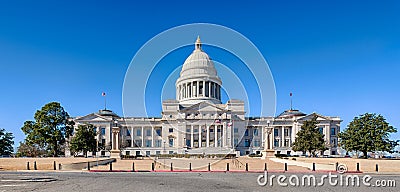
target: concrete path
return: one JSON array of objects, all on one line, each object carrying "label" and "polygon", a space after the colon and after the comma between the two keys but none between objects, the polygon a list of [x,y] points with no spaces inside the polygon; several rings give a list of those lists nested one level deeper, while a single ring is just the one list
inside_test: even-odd
[{"label": "concrete path", "polygon": [[[311,170],[312,170],[313,166],[313,163],[300,162],[298,161],[293,160],[289,160],[278,158],[270,158],[270,160],[275,162],[282,163],[287,163],[289,165],[299,166],[302,167],[307,168]],[[318,170],[336,170],[335,165],[336,164],[315,164],[315,169]]]}]

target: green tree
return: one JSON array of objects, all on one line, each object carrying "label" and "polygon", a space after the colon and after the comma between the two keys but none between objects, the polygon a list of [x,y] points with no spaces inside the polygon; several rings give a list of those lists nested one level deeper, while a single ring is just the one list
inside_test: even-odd
[{"label": "green tree", "polygon": [[339,134],[340,142],[341,147],[348,151],[359,151],[363,152],[363,157],[367,159],[367,152],[373,152],[382,151],[393,152],[394,148],[398,145],[398,141],[393,141],[389,139],[389,134],[398,132],[395,128],[387,123],[385,118],[379,114],[366,113],[354,118],[352,122],[350,122],[345,131]]},{"label": "green tree", "polygon": [[62,154],[62,147],[65,142],[65,139],[68,138],[72,134],[74,122],[69,120],[69,116],[62,106],[57,102],[50,102],[42,107],[41,110],[36,111],[34,117],[35,121],[26,121],[21,129],[27,135],[26,140],[26,145],[36,145],[40,148],[44,148],[51,153],[54,157]]},{"label": "green tree", "polygon": [[86,158],[87,156],[87,152],[90,151],[96,151],[96,131],[94,130],[94,126],[90,124],[86,124],[84,125],[79,125],[74,136],[72,138],[70,144],[70,148],[72,152],[83,152]]},{"label": "green tree", "polygon": [[9,155],[14,152],[13,147],[14,142],[13,139],[14,138],[12,133],[6,132],[5,129],[0,128],[0,155]]},{"label": "green tree", "polygon": [[316,116],[310,120],[304,121],[303,125],[301,126],[301,130],[297,133],[295,141],[292,148],[295,151],[302,151],[303,153],[308,152],[311,156],[315,156],[317,151],[323,151],[327,149],[326,144],[325,146],[324,136],[317,128],[317,123]]},{"label": "green tree", "polygon": [[19,157],[36,157],[41,156],[46,154],[46,152],[45,150],[40,148],[39,146],[35,144],[29,145],[24,142],[20,142],[20,144],[18,148],[17,149],[16,156]]}]

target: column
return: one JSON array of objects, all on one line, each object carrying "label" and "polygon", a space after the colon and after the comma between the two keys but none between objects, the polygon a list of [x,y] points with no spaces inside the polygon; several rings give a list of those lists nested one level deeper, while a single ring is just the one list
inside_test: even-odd
[{"label": "column", "polygon": [[193,148],[194,146],[194,136],[193,129],[193,125],[191,125],[191,135],[190,133],[191,139],[191,146],[189,147]]},{"label": "column", "polygon": [[214,136],[215,134],[214,141],[214,147],[217,147],[218,141],[217,143],[218,139],[218,135],[217,134],[218,130],[218,126],[216,125],[214,125]]},{"label": "column", "polygon": [[198,142],[199,140],[198,144],[199,148],[203,145],[201,145],[202,143],[202,139],[201,135],[202,131],[201,129],[201,125],[199,125],[198,128],[198,133],[199,137]]},{"label": "column", "polygon": [[152,130],[151,135],[151,147],[154,147],[154,127],[152,126],[151,130],[152,128],[151,132]]},{"label": "column", "polygon": [[142,125],[141,130],[142,144],[141,145],[142,147],[145,146],[144,143],[144,128]]},{"label": "column", "polygon": [[221,137],[222,139],[222,147],[226,147],[226,122],[224,122],[222,126],[221,134],[222,133],[223,133]]},{"label": "column", "polygon": [[196,87],[197,95],[197,97],[201,96],[199,95],[200,91],[200,88],[199,81],[196,81],[196,85],[197,89]]},{"label": "column", "polygon": [[284,147],[284,138],[285,140],[284,133],[284,126],[282,126],[281,129],[281,147]]},{"label": "column", "polygon": [[209,92],[208,97],[212,98],[211,97],[211,82],[208,82],[208,88],[209,89],[208,92],[209,90],[208,94]]},{"label": "column", "polygon": [[134,147],[134,131],[133,133],[134,130],[132,126],[131,129],[131,147]]},{"label": "column", "polygon": [[206,135],[207,133],[206,138],[206,147],[209,147],[209,126],[207,126],[206,129]]}]

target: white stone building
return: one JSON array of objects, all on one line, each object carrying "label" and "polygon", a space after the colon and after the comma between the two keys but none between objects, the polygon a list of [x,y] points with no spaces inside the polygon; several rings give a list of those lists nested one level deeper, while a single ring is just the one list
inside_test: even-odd
[{"label": "white stone building", "polygon": [[319,130],[324,134],[327,145],[329,149],[323,153],[327,155],[337,155],[337,135],[340,130],[341,118],[324,116],[314,113],[308,115],[296,110],[288,110],[276,117],[245,117],[244,101],[231,99],[225,103],[221,103],[221,90],[222,81],[219,77],[212,61],[202,49],[199,37],[195,43],[195,49],[185,61],[176,84],[176,99],[162,101],[162,116],[158,118],[138,117],[120,117],[109,110],[104,110],[84,116],[74,118],[76,125],[88,123],[93,124],[96,128],[98,145],[103,147],[98,155],[108,156],[112,153],[124,155],[132,155],[183,154],[230,154],[244,155],[253,153],[258,154],[267,151],[275,153],[294,154],[301,154],[290,149],[303,122],[317,116]]}]

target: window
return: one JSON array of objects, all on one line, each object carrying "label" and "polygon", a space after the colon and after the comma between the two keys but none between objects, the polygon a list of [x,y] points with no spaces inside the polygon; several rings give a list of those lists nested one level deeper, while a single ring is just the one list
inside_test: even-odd
[{"label": "window", "polygon": [[126,132],[126,136],[130,136],[131,134],[129,129],[127,129]]},{"label": "window", "polygon": [[169,154],[173,154],[173,151],[169,151]]},{"label": "window", "polygon": [[274,147],[279,147],[279,145],[280,143],[278,139],[275,139],[274,142]]},{"label": "window", "polygon": [[169,128],[169,133],[173,133],[173,128]]},{"label": "window", "polygon": [[198,133],[198,129],[194,129],[194,133]]},{"label": "window", "polygon": [[146,136],[151,136],[151,129],[146,129]]},{"label": "window", "polygon": [[284,129],[284,136],[289,136],[289,129]]},{"label": "window", "polygon": [[245,147],[250,147],[250,140],[249,139],[245,139],[245,144],[244,142]]},{"label": "window", "polygon": [[186,146],[191,146],[191,140],[190,139],[186,139]]},{"label": "window", "polygon": [[331,143],[333,147],[337,147],[337,142],[335,138],[331,138]]},{"label": "window", "polygon": [[244,136],[248,136],[249,134],[249,130],[247,129],[246,128]]},{"label": "window", "polygon": [[106,130],[103,126],[101,129],[101,135],[105,135]]},{"label": "window", "polygon": [[135,143],[137,147],[142,147],[142,141],[140,140],[135,140]]},{"label": "window", "polygon": [[150,140],[146,140],[145,143],[145,147],[152,147],[152,141]]},{"label": "window", "polygon": [[141,129],[136,129],[136,136],[141,136]]},{"label": "window", "polygon": [[212,134],[214,131],[214,130],[215,129],[211,128],[209,129]]},{"label": "window", "polygon": [[161,147],[162,141],[163,140],[155,140],[155,147]]},{"label": "window", "polygon": [[125,154],[128,156],[130,156],[130,151],[126,151]]},{"label": "window", "polygon": [[256,136],[258,136],[258,129],[256,127],[253,131],[253,135]]},{"label": "window", "polygon": [[274,129],[274,136],[279,136],[279,130],[278,129]]},{"label": "window", "polygon": [[106,143],[106,141],[107,140],[103,139],[101,141],[101,146],[104,147]]},{"label": "window", "polygon": [[169,138],[169,146],[172,147],[174,146],[174,139],[173,138]]},{"label": "window", "polygon": [[136,156],[141,155],[141,152],[140,151],[136,151]]},{"label": "window", "polygon": [[156,132],[157,136],[161,136],[161,129],[156,129]]},{"label": "window", "polygon": [[333,135],[336,135],[336,128],[332,127],[331,129],[331,133],[329,134]]},{"label": "window", "polygon": [[322,135],[323,133],[323,127],[319,127],[319,131]]},{"label": "window", "polygon": [[238,128],[234,128],[234,133],[238,133]]},{"label": "window", "polygon": [[146,151],[146,156],[150,156],[150,151]]},{"label": "window", "polygon": [[95,127],[93,127],[93,132],[97,134],[97,128]]},{"label": "window", "polygon": [[162,153],[160,151],[156,151],[156,155],[160,155]]},{"label": "window", "polygon": [[131,140],[126,140],[126,145],[127,147],[131,147]]},{"label": "window", "polygon": [[234,138],[234,146],[236,147],[238,144],[238,138]]},{"label": "window", "polygon": [[284,145],[285,147],[289,147],[290,143],[289,139],[286,139]]},{"label": "window", "polygon": [[256,140],[258,139],[254,140],[254,147],[260,147],[260,140]]},{"label": "window", "polygon": [[186,133],[191,133],[191,128],[187,128],[186,131]]},{"label": "window", "polygon": [[220,133],[221,131],[220,127],[219,129],[218,127],[217,132]]}]

